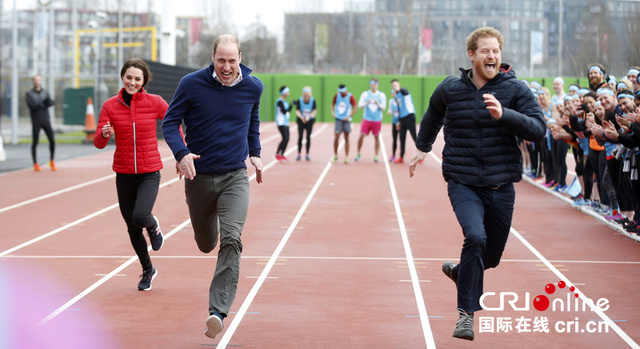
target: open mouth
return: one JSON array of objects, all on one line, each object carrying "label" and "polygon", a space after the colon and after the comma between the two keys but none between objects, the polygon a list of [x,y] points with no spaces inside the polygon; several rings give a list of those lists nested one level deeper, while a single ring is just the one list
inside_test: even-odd
[{"label": "open mouth", "polygon": [[493,63],[489,63],[485,64],[484,69],[490,72],[494,72],[496,69],[496,64],[494,61]]}]

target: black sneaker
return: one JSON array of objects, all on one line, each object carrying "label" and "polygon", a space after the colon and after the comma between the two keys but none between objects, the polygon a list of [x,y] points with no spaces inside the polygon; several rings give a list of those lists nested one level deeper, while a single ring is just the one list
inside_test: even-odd
[{"label": "black sneaker", "polygon": [[147,232],[149,236],[152,248],[154,251],[158,251],[163,245],[164,241],[162,231],[161,231],[158,219],[154,215],[154,219],[156,222],[156,228],[154,229],[148,229],[147,227]]},{"label": "black sneaker", "polygon": [[449,278],[457,285],[458,280],[457,273],[455,270],[456,264],[450,261],[448,261],[443,264],[442,269],[443,273]]},{"label": "black sneaker", "polygon": [[623,228],[628,229],[634,227],[638,226],[637,225],[636,221],[630,220],[629,221],[623,224]]},{"label": "black sneaker", "polygon": [[453,333],[453,337],[472,341],[474,338],[473,323],[474,313],[469,314],[462,309],[458,309],[459,313],[459,319],[458,319]]},{"label": "black sneaker", "polygon": [[154,267],[151,271],[143,271],[143,274],[141,275],[141,279],[138,285],[138,289],[142,291],[147,291],[152,289],[151,283],[153,279],[157,276],[158,272]]},{"label": "black sneaker", "polygon": [[223,316],[218,313],[213,313],[207,318],[206,323],[207,327],[205,331],[205,335],[210,338],[214,338],[222,331],[224,327],[223,322]]}]

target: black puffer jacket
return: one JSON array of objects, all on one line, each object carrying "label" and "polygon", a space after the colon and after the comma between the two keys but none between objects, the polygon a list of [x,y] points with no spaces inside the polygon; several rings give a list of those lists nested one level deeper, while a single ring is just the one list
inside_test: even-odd
[{"label": "black puffer jacket", "polygon": [[[539,141],[543,139],[546,129],[542,111],[535,97],[525,83],[517,79],[515,73],[508,64],[502,64],[500,73],[478,90],[469,77],[469,70],[460,69],[462,73],[460,77],[449,76],[439,85],[431,96],[430,103],[421,123],[416,148],[426,152],[430,151],[438,133],[444,124],[443,175],[446,181],[453,180],[458,183],[478,187],[493,187],[522,180],[522,158],[518,142],[518,137],[531,141]],[[498,120],[493,119],[485,104],[482,95],[487,93],[493,94],[503,106],[503,116]]]}]

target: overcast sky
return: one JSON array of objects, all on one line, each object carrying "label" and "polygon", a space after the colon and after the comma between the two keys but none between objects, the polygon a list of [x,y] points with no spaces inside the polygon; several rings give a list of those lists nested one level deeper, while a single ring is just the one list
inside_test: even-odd
[{"label": "overcast sky", "polygon": [[[320,8],[320,12],[342,12],[344,8],[344,2],[349,0],[238,0],[236,1],[226,0],[225,5],[229,12],[229,17],[232,18],[231,24],[235,26],[241,32],[237,34],[242,35],[247,25],[256,21],[258,14],[262,23],[266,24],[270,32],[274,33],[281,37],[283,33],[284,21],[284,14],[287,12],[299,12],[303,7],[310,8],[309,6]],[[205,1],[212,1],[210,0],[172,0],[172,4],[177,15],[196,16],[201,16],[202,12],[198,5]],[[17,4],[18,8],[35,8],[39,3],[44,3],[51,1],[55,4],[57,0],[17,0]],[[5,20],[13,9],[14,0],[2,0]],[[151,0],[155,2],[154,10],[158,13],[162,13],[162,0]],[[114,2],[117,0],[103,0],[106,2]],[[146,2],[146,0],[133,0],[138,1]],[[122,1],[126,5],[128,1]]]}]

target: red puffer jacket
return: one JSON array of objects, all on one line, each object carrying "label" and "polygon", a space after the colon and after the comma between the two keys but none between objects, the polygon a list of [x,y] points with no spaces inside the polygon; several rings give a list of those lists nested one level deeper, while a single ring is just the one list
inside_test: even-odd
[{"label": "red puffer jacket", "polygon": [[116,149],[114,155],[113,169],[116,173],[127,174],[138,174],[154,172],[160,170],[163,166],[158,148],[156,133],[156,120],[164,118],[169,104],[160,96],[146,93],[144,89],[132,96],[130,107],[126,105],[122,96],[125,89],[121,89],[118,95],[110,98],[103,104],[94,138],[94,145],[102,150],[107,144],[110,139],[102,137],[102,128],[109,121],[115,131],[111,135],[115,137]]}]

